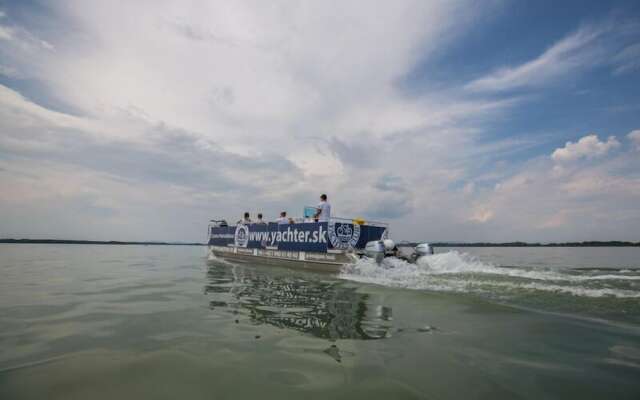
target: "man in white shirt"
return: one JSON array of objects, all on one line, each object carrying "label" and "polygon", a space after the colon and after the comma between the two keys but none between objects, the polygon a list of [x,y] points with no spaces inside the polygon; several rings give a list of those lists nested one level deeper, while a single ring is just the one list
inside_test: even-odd
[{"label": "man in white shirt", "polygon": [[327,201],[327,197],[325,193],[320,196],[320,203],[316,206],[317,211],[314,217],[318,222],[328,222],[331,216],[331,205]]},{"label": "man in white shirt", "polygon": [[281,211],[279,219],[278,217],[276,221],[279,225],[282,224],[288,224],[289,222],[288,218],[286,217],[286,213],[285,211]]}]

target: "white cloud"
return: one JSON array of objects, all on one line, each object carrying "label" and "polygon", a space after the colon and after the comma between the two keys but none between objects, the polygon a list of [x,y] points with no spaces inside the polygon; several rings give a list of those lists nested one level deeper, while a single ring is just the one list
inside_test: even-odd
[{"label": "white cloud", "polygon": [[627,136],[632,142],[636,150],[640,151],[640,130],[632,130]]},{"label": "white cloud", "polygon": [[592,26],[587,26],[576,31],[557,42],[536,58],[517,66],[501,68],[487,75],[470,82],[466,87],[474,91],[501,91],[531,86],[539,86],[569,73],[574,70],[591,66],[598,62],[600,57],[600,49],[592,44],[605,32],[603,29]]},{"label": "white cloud", "polygon": [[13,31],[11,28],[4,26],[0,25],[0,40],[12,40],[14,35]]},{"label": "white cloud", "polygon": [[[317,191],[330,193],[336,211],[344,215],[368,213],[399,218],[411,211],[430,212],[420,194],[441,191],[464,174],[467,150],[451,153],[446,150],[456,147],[479,153],[484,146],[472,146],[479,131],[472,127],[474,118],[496,115],[512,105],[513,101],[466,100],[452,90],[409,98],[397,88],[397,81],[413,67],[418,58],[425,58],[459,29],[459,22],[473,16],[463,2],[433,3],[410,1],[372,6],[366,2],[350,2],[339,6],[328,3],[278,3],[270,5],[205,1],[192,8],[154,2],[112,3],[79,1],[74,3],[58,3],[54,14],[63,17],[65,35],[41,36],[57,51],[36,51],[40,39],[23,26],[17,31],[22,42],[0,47],[3,63],[43,85],[39,94],[73,111],[77,116],[43,107],[4,87],[0,150],[35,160],[32,172],[37,173],[44,158],[64,169],[76,166],[123,179],[135,179],[138,186],[152,185],[159,179],[206,196],[217,196],[215,213],[236,213],[235,207],[296,210],[306,203],[316,201]],[[379,177],[389,170],[401,177],[408,190],[400,194],[380,189]],[[396,231],[411,236],[416,224],[399,222]],[[188,151],[169,151],[169,144],[188,147]],[[147,207],[154,207],[154,199],[147,199]]]},{"label": "white cloud", "polygon": [[[595,194],[564,182],[576,173],[569,162],[553,183],[547,180],[548,169],[529,174],[497,161],[540,143],[528,140],[485,141],[483,123],[500,117],[522,99],[499,99],[468,95],[458,87],[407,95],[397,85],[418,62],[428,60],[475,20],[477,10],[464,1],[429,3],[415,0],[372,5],[368,2],[256,3],[202,1],[186,8],[181,3],[76,1],[53,4],[51,27],[64,27],[64,34],[11,25],[13,40],[0,42],[0,58],[7,71],[18,71],[25,83],[20,92],[0,85],[0,184],[14,189],[0,194],[0,224],[0,237],[29,230],[46,235],[52,225],[74,237],[87,237],[99,230],[102,239],[202,240],[203,224],[214,215],[232,217],[243,210],[262,211],[269,217],[284,209],[295,215],[322,192],[329,193],[336,215],[390,218],[397,239],[507,240],[550,216],[535,204],[530,213],[517,213],[518,200],[528,205],[546,182],[557,190],[558,198],[541,204],[559,209],[578,198]],[[554,64],[571,65],[590,45],[590,39],[579,35],[547,52],[539,66],[527,67],[501,78],[498,86],[516,86],[538,75],[556,77]],[[462,189],[461,182],[475,182]]]},{"label": "white cloud", "polygon": [[635,43],[637,44],[630,45],[626,47],[613,57],[613,62],[616,66],[614,69],[614,74],[622,74],[634,71],[640,69],[640,43]]},{"label": "white cloud", "polygon": [[536,228],[546,229],[550,228],[551,229],[556,229],[560,228],[569,222],[568,214],[570,213],[566,210],[562,209],[541,221],[540,223],[536,224]]},{"label": "white cloud", "polygon": [[[485,229],[495,231],[498,226],[502,233],[497,235],[502,241],[523,240],[561,241],[566,240],[630,240],[637,232],[640,216],[637,206],[640,202],[640,179],[634,176],[625,176],[621,171],[630,169],[636,171],[640,170],[640,159],[631,152],[621,152],[601,162],[576,165],[565,164],[561,173],[554,172],[555,165],[549,158],[541,157],[527,162],[509,177],[504,179],[492,190],[477,191],[475,200],[478,205],[472,215],[474,221],[481,222],[485,216],[491,215],[491,223]],[[496,211],[493,215],[487,211]]]},{"label": "white cloud", "polygon": [[[35,35],[21,27],[16,25],[8,26],[0,25],[0,43],[7,47],[0,46],[0,53],[6,60],[11,61],[21,60],[20,64],[33,61],[30,57],[37,56],[42,50],[53,51],[55,50],[53,45],[47,41],[41,39]],[[16,65],[12,67],[18,68],[26,67],[26,65]],[[30,65],[28,69],[32,69],[37,66]],[[30,58],[23,58],[27,56]]]},{"label": "white cloud", "polygon": [[20,78],[22,75],[14,68],[5,66],[5,65],[0,64],[0,75],[4,75],[5,77],[14,78]]},{"label": "white cloud", "polygon": [[620,144],[614,136],[609,137],[605,143],[599,140],[597,135],[591,134],[581,138],[575,143],[568,141],[563,148],[558,148],[552,153],[551,157],[554,161],[563,162],[574,161],[583,158],[594,158],[602,156],[606,154],[611,150],[620,146]]},{"label": "white cloud", "polygon": [[[365,3],[351,2],[340,6],[340,18],[336,18],[334,5],[315,3],[292,5],[284,3],[268,6],[221,2],[204,2],[193,9],[171,6],[158,7],[155,3],[135,2],[116,7],[106,3],[78,2],[63,9],[93,41],[85,48],[77,46],[73,37],[53,45],[75,49],[64,58],[52,57],[47,60],[49,79],[57,92],[64,93],[65,99],[88,113],[102,113],[135,105],[155,120],[216,136],[226,134],[225,141],[252,146],[258,140],[269,146],[276,138],[283,141],[293,133],[282,129],[281,120],[306,125],[302,134],[309,132],[309,117],[317,129],[335,129],[334,122],[353,111],[353,106],[368,96],[372,104],[388,97],[398,100],[389,84],[411,66],[415,49],[445,28],[450,21],[446,16],[456,7],[412,2],[367,7]],[[70,73],[74,76],[73,84],[62,77]],[[327,124],[318,121],[317,114],[324,114]],[[373,23],[384,19],[385,24]]]},{"label": "white cloud", "polygon": [[480,223],[484,223],[489,221],[493,218],[495,214],[494,211],[486,208],[481,207],[476,209],[475,209],[469,219],[470,221]]}]

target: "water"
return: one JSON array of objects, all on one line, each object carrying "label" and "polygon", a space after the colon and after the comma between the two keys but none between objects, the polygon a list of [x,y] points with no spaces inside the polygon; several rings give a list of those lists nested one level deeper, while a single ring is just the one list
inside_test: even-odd
[{"label": "water", "polygon": [[477,248],[443,249],[420,265],[408,265],[396,260],[381,268],[362,262],[335,275],[209,260],[201,247],[156,246],[0,245],[0,398],[93,398],[231,398],[445,398],[597,398],[640,399],[640,248]]},{"label": "water", "polygon": [[386,260],[382,268],[370,262],[362,261],[344,269],[341,278],[361,282],[412,289],[470,294],[500,303],[550,312],[563,312],[575,316],[598,318],[640,325],[640,248],[498,248],[438,248],[435,255],[421,259],[416,265],[394,259]]}]

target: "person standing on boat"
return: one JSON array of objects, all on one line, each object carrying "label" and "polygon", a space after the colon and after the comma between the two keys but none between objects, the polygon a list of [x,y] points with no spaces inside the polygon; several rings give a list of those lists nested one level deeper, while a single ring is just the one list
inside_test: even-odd
[{"label": "person standing on boat", "polygon": [[320,197],[320,202],[316,208],[317,210],[314,216],[314,220],[317,222],[328,222],[330,218],[331,214],[331,206],[327,199],[327,195],[323,193]]},{"label": "person standing on boat", "polygon": [[257,216],[257,221],[254,223],[259,224],[266,225],[267,223],[263,220],[263,216],[262,213],[258,213]]},{"label": "person standing on boat", "polygon": [[279,225],[286,224],[290,223],[289,222],[286,216],[286,211],[282,211],[280,214],[280,216],[276,221]]}]

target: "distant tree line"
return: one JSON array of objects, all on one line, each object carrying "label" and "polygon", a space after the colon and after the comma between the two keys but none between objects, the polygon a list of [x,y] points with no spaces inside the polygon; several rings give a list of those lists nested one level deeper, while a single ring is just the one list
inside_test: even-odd
[{"label": "distant tree line", "polygon": [[194,242],[190,243],[172,242],[145,242],[123,241],[101,241],[79,240],[49,239],[0,239],[0,243],[14,243],[37,244],[80,244],[103,245],[178,245],[201,246],[205,244],[199,243]]},{"label": "distant tree line", "polygon": [[431,243],[432,246],[437,247],[631,247],[629,246],[640,247],[640,242],[612,241],[593,241],[549,243],[530,243],[517,241],[515,242],[494,243],[486,242],[458,243],[454,242],[441,242]]}]

